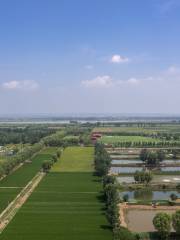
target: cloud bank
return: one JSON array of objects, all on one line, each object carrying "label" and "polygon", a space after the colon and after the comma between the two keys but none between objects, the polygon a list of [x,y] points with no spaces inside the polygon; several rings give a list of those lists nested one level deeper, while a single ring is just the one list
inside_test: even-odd
[{"label": "cloud bank", "polygon": [[21,81],[13,80],[14,81],[10,81],[2,83],[2,88],[4,89],[13,91],[14,90],[21,90],[30,91],[37,90],[39,86],[37,82],[33,80],[25,80]]}]

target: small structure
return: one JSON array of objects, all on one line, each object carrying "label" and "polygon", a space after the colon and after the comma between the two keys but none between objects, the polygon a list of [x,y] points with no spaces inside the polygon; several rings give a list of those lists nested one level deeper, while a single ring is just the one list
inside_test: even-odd
[{"label": "small structure", "polygon": [[96,143],[97,140],[102,137],[102,134],[98,132],[93,132],[91,135],[91,139],[93,143]]}]

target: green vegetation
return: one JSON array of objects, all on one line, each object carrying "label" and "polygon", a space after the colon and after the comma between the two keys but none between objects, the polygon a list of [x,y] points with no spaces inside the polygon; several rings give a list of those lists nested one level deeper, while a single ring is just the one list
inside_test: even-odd
[{"label": "green vegetation", "polygon": [[112,135],[110,136],[103,135],[99,140],[99,142],[100,142],[107,145],[111,145],[114,147],[180,147],[180,142],[179,140],[177,141],[170,139],[169,140],[163,139],[156,137],[151,137],[131,135],[115,136]]},{"label": "green vegetation", "polygon": [[94,167],[93,166],[93,161],[92,161],[94,154],[94,148],[92,147],[67,147],[62,154],[62,155],[59,161],[57,163],[56,162],[52,168],[52,172],[92,172]]},{"label": "green vegetation", "polygon": [[177,212],[173,214],[172,217],[172,223],[173,227],[178,235],[180,235],[180,210],[177,210],[179,211],[175,211]]},{"label": "green vegetation", "polygon": [[147,164],[145,165],[158,166],[159,166],[160,162],[162,162],[165,158],[165,154],[163,150],[154,150],[142,149],[140,153],[140,160],[141,160]]},{"label": "green vegetation", "polygon": [[10,144],[27,143],[33,144],[39,142],[41,138],[42,138],[55,132],[55,130],[51,129],[48,128],[44,126],[40,126],[32,125],[33,126],[19,127],[1,127],[0,130],[0,145]]},{"label": "green vegetation", "polygon": [[[4,240],[10,239],[17,240],[23,239],[27,240],[38,239],[49,240],[53,238],[55,240],[62,239],[85,240],[90,240],[94,239],[99,240],[108,240],[112,239],[112,231],[106,219],[102,193],[102,189],[101,178],[93,174],[93,153],[94,151],[92,147],[68,147],[63,153],[57,164],[53,170],[45,177],[25,204],[19,211],[16,216],[6,229],[2,232],[1,239]],[[61,168],[65,170],[65,172],[61,172]]]},{"label": "green vegetation", "polygon": [[112,239],[112,235],[111,231],[108,227],[103,208],[103,203],[101,203],[101,184],[98,177],[93,176],[92,173],[81,173],[75,172],[73,173],[68,172],[64,173],[49,173],[35,191],[27,202],[17,214],[14,219],[4,231],[1,236],[1,240],[10,240],[8,239],[19,240],[21,239],[30,240],[34,239],[43,240],[59,239],[59,237],[62,239],[85,240],[83,239],[90,240],[94,239],[99,240],[108,240]]},{"label": "green vegetation", "polygon": [[26,163],[21,167],[0,181],[0,212],[11,202],[22,189],[22,188],[26,186],[29,181],[34,177],[37,172],[41,169],[42,163],[45,160],[49,160],[53,157],[49,154],[40,153],[33,157],[31,162]]},{"label": "green vegetation", "polygon": [[164,239],[163,240],[167,239],[170,234],[171,228],[171,217],[166,213],[157,213],[153,220],[154,227],[155,227],[159,234],[160,239]]},{"label": "green vegetation", "polygon": [[102,176],[106,176],[108,173],[110,168],[111,162],[110,156],[109,155],[102,144],[96,143],[95,148],[95,170],[97,175]]},{"label": "green vegetation", "polygon": [[134,175],[134,178],[135,182],[140,183],[144,183],[148,184],[152,181],[153,177],[151,172],[149,171],[136,171]]},{"label": "green vegetation", "polygon": [[161,141],[155,138],[150,137],[134,136],[103,136],[100,140],[100,142],[107,144],[117,143],[124,142],[131,142],[135,143],[140,142],[156,142]]}]

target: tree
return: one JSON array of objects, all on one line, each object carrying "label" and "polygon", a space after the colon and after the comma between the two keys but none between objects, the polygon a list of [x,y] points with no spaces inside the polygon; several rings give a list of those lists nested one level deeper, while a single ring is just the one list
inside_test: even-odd
[{"label": "tree", "polygon": [[44,172],[48,172],[50,169],[52,165],[52,161],[49,160],[45,160],[42,164],[42,168]]},{"label": "tree", "polygon": [[165,158],[165,152],[162,150],[158,150],[157,153],[157,157],[160,162],[164,160]]},{"label": "tree", "polygon": [[172,224],[174,229],[179,236],[180,234],[180,210],[177,210],[179,211],[175,211],[177,212],[173,214],[172,217]]},{"label": "tree", "polygon": [[171,219],[170,215],[169,215],[166,213],[157,213],[153,220],[153,224],[155,228],[158,232],[161,239],[167,239],[170,233],[171,229]]},{"label": "tree", "polygon": [[150,151],[147,156],[146,163],[148,165],[158,165],[159,163],[157,152],[151,151]]},{"label": "tree", "polygon": [[176,194],[172,193],[170,196],[171,200],[174,201],[178,199],[176,198],[178,198]]},{"label": "tree", "polygon": [[57,162],[58,158],[56,154],[53,154],[52,157],[52,159],[54,163]]},{"label": "tree", "polygon": [[129,200],[129,195],[127,194],[126,193],[123,197],[123,201],[126,202],[130,201]]},{"label": "tree", "polygon": [[148,150],[146,149],[142,149],[140,153],[140,161],[141,159],[144,163],[146,161],[148,153]]},{"label": "tree", "polygon": [[153,177],[151,172],[149,171],[136,171],[134,175],[134,178],[135,182],[142,183],[144,183],[149,184],[150,182],[151,180],[152,182]]},{"label": "tree", "polygon": [[114,231],[114,240],[134,240],[138,239],[133,235],[134,234],[130,232],[127,228],[121,227],[117,229]]}]

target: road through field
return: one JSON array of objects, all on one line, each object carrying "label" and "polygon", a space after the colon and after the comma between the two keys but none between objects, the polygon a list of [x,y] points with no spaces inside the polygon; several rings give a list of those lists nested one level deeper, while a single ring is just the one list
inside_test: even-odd
[{"label": "road through field", "polygon": [[42,179],[45,175],[45,173],[41,172],[39,172],[26,186],[18,195],[8,206],[0,215],[0,234],[9,223],[13,218],[17,212],[20,208],[25,202],[32,193]]}]

